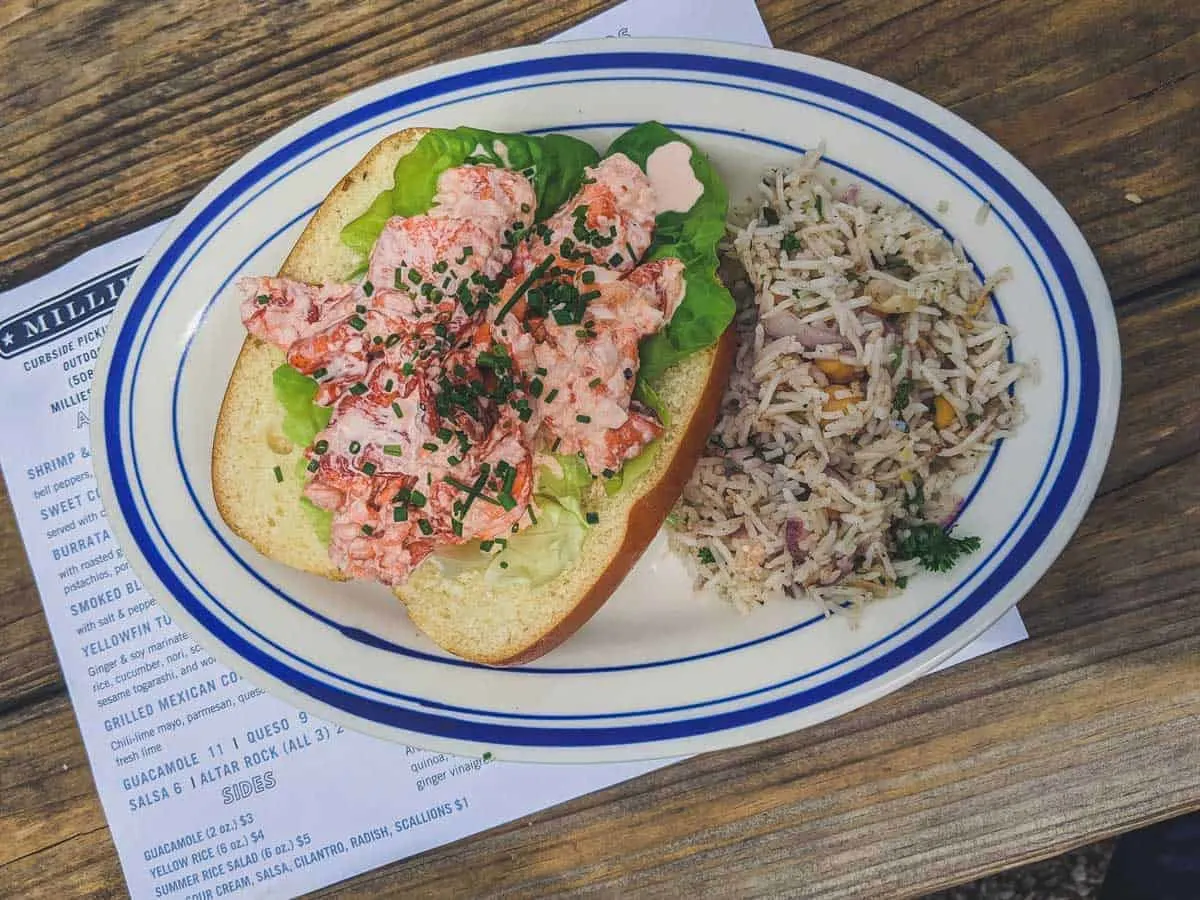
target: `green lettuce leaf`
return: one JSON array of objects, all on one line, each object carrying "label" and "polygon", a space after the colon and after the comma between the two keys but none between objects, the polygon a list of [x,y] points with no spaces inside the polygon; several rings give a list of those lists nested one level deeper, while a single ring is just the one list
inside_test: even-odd
[{"label": "green lettuce leaf", "polygon": [[423,136],[414,149],[399,160],[394,171],[393,187],[379,194],[365,213],[346,225],[340,235],[343,243],[365,257],[370,253],[388,218],[394,215],[410,216],[428,212],[436,193],[438,177],[447,169],[465,164],[488,163],[527,173],[533,183],[538,201],[536,220],[544,219],[567,201],[579,187],[584,168],[598,161],[597,151],[587,143],[565,135],[551,134],[540,136],[500,133],[465,126],[453,129],[435,129]]},{"label": "green lettuce leaf", "polygon": [[307,497],[301,496],[300,502],[306,516],[322,544],[327,545],[331,542],[331,535],[333,512],[314,505]]},{"label": "green lettuce leaf", "polygon": [[625,463],[619,471],[611,478],[605,480],[604,487],[606,494],[611,497],[617,495],[624,488],[633,484],[651,468],[661,447],[661,441],[655,440],[646,446],[640,454]]},{"label": "green lettuce leaf", "polygon": [[508,538],[506,542],[494,542],[486,552],[476,540],[460,545],[439,547],[431,557],[445,577],[453,579],[466,572],[483,571],[488,584],[498,587],[513,585],[537,586],[546,583],[567,569],[578,558],[588,526],[580,511],[578,498],[567,497],[564,504],[539,494],[538,503],[540,511],[537,523]]},{"label": "green lettuce leaf", "polygon": [[333,411],[313,402],[319,386],[315,380],[303,375],[289,364],[283,364],[274,370],[272,378],[275,398],[286,412],[282,427],[285,437],[294,444],[306,447],[314,441],[317,433],[326,427]]},{"label": "green lettuce leaf", "polygon": [[686,213],[666,212],[657,216],[654,240],[643,261],[674,257],[685,264],[686,293],[671,321],[665,328],[641,343],[639,381],[651,382],[671,366],[695,352],[715,343],[731,322],[735,311],[734,299],[717,277],[717,245],[723,234],[728,210],[728,192],[711,162],[696,146],[660,123],[651,121],[631,128],[616,139],[604,155],[623,153],[644,168],[654,150],[672,141],[682,141],[692,147],[691,166],[705,192]]},{"label": "green lettuce leaf", "polygon": [[556,473],[551,466],[546,465],[540,466],[537,473],[536,492],[560,501],[566,498],[572,498],[581,501],[585,492],[589,489],[592,482],[592,476],[582,457],[578,455],[554,455],[562,474]]},{"label": "green lettuce leaf", "polygon": [[[311,445],[320,431],[326,427],[333,411],[313,402],[318,386],[316,381],[302,374],[287,363],[274,370],[272,378],[275,398],[285,411],[282,430],[286,438],[294,444],[304,447]],[[301,497],[300,501],[306,515],[322,543],[328,544],[331,537],[332,513],[315,505],[305,497]],[[297,479],[302,485],[306,479],[305,469],[307,462],[302,456],[296,466]]]},{"label": "green lettuce leaf", "polygon": [[519,584],[531,587],[537,587],[548,582],[572,565],[579,557],[587,529],[583,520],[559,504],[552,501],[542,501],[538,522],[512,537],[501,551],[491,556],[485,575],[485,581],[496,586]]},{"label": "green lettuce leaf", "polygon": [[388,219],[393,215],[393,199],[391,191],[382,191],[375,199],[366,211],[342,228],[341,237],[343,243],[362,256],[364,260],[369,256]]}]

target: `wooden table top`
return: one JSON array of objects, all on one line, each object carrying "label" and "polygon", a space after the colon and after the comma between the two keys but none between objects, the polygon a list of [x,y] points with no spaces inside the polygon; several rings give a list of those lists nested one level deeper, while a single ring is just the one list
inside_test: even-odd
[{"label": "wooden table top", "polygon": [[[1101,263],[1114,297],[1124,360],[1124,390],[1116,443],[1096,501],[1062,557],[1020,605],[1032,638],[1021,644],[928,677],[849,716],[766,743],[696,758],[371,873],[327,891],[374,896],[391,891],[427,896],[716,893],[834,898],[912,896],[1200,807],[1200,227],[1200,5],[1188,0],[848,0],[762,0],[762,12],[776,45],[837,60],[909,86],[958,113],[1006,146],[1047,184],[1079,224]],[[208,180],[250,148],[307,112],[385,76],[472,52],[539,41],[613,4],[593,1],[417,0],[405,3],[237,3],[232,0],[176,0],[137,7],[108,0],[5,1],[0,6],[0,287],[13,286],[119,235],[178,211]],[[0,896],[122,896],[124,885],[7,496],[0,496]]]}]

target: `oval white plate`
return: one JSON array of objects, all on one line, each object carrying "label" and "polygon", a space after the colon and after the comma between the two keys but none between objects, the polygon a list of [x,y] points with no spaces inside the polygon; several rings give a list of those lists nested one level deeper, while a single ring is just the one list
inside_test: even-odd
[{"label": "oval white plate", "polygon": [[[908,683],[973,639],[1021,597],[1061,551],[1094,494],[1112,439],[1119,392],[1119,345],[1110,300],[1095,258],[1063,209],[1032,175],[992,141],[945,110],[888,82],[815,58],[736,45],[656,40],[557,43],[466,59],[380,83],[313,114],[256,149],[220,176],[179,215],[140,266],[116,312],[97,368],[94,427],[96,469],[107,509],[131,563],[162,606],[223,662],[266,689],[315,714],[381,737],[448,752],[522,760],[580,762],[682,755],[767,738],[838,715]],[[983,538],[983,549],[946,576],[918,576],[903,596],[872,606],[857,627],[782,599],[747,617],[690,590],[682,565],[656,544],[601,612],[565,645],[532,665],[496,671],[449,658],[418,633],[386,591],[369,585],[340,586],[269,563],[229,533],[216,513],[209,478],[211,440],[218,407],[243,334],[229,285],[239,274],[274,272],[325,192],[383,136],[402,127],[472,125],[504,131],[563,131],[604,146],[620,129],[657,118],[695,140],[716,161],[735,201],[749,195],[763,165],[786,161],[822,141],[841,182],[855,181],[908,202],[960,241],[983,272],[1008,264],[1014,273],[997,294],[1002,314],[1016,327],[1015,355],[1038,366],[1039,378],[1018,388],[1030,419],[1015,438],[1003,442],[974,486],[960,527]]]}]

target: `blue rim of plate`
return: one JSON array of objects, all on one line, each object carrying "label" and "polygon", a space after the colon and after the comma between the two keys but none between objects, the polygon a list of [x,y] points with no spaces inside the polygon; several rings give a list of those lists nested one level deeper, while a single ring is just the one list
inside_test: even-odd
[{"label": "blue rim of plate", "polygon": [[[1045,219],[1009,180],[962,142],[931,123],[881,97],[815,74],[767,63],[697,53],[638,51],[535,58],[484,66],[405,88],[349,111],[310,130],[262,160],[199,210],[159,257],[132,301],[113,346],[103,402],[103,434],[116,502],[140,552],[172,597],[210,634],[238,656],[284,684],[340,711],[384,726],[471,742],[535,747],[580,747],[676,740],[759,723],[838,696],[880,678],[942,640],[982,610],[1021,570],[1053,530],[1083,475],[1097,421],[1100,375],[1096,330],[1085,292],[1068,254]],[[963,600],[928,628],[861,667],[819,685],[754,706],[678,721],[592,728],[557,728],[474,722],[396,706],[342,690],[286,665],[229,628],[189,590],[158,552],[139,515],[127,473],[121,427],[122,383],[137,331],[167,273],[213,218],[274,169],[345,129],[416,102],[506,80],[608,69],[694,72],[746,78],[825,97],[894,124],[932,145],[969,171],[1015,212],[1045,254],[1064,293],[1079,349],[1079,405],[1061,468],[1035,515],[996,569]]]}]

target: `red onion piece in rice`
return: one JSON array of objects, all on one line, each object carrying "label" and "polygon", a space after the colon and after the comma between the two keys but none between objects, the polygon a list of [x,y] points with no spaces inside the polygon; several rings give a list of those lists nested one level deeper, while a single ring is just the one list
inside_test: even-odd
[{"label": "red onion piece in rice", "polygon": [[825,327],[804,323],[790,313],[767,317],[762,320],[764,330],[771,338],[796,337],[806,347],[813,348],[820,345],[845,345],[844,339],[838,331]]},{"label": "red onion piece in rice", "polygon": [[807,557],[807,552],[800,547],[800,542],[806,539],[809,534],[808,530],[799,518],[789,518],[785,524],[785,544],[795,563],[803,563]]}]

